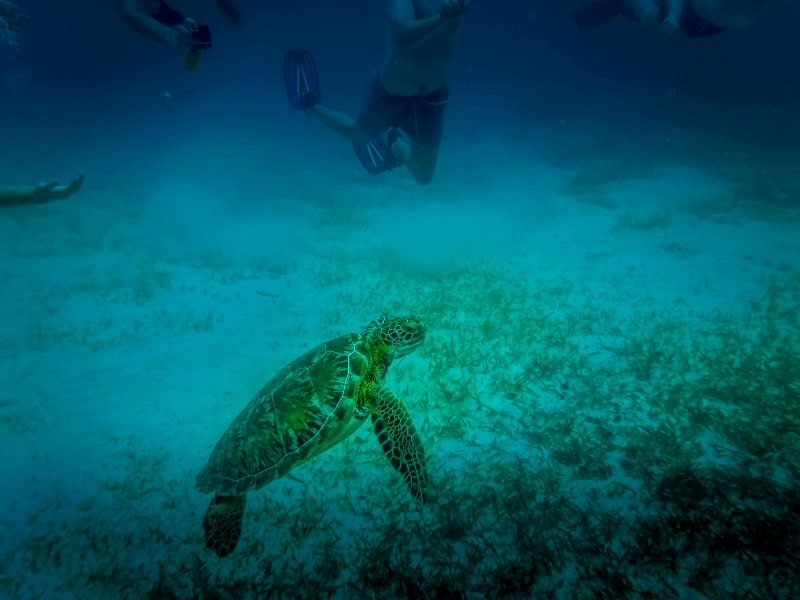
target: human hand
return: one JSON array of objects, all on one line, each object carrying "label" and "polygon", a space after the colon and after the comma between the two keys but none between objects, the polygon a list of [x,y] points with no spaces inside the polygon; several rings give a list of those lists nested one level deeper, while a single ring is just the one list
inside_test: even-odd
[{"label": "human hand", "polygon": [[660,29],[664,34],[671,35],[677,31],[679,27],[679,19],[671,16],[669,16],[661,22]]},{"label": "human hand", "polygon": [[63,193],[69,196],[80,190],[83,184],[84,180],[84,174],[80,174],[80,175],[72,179],[69,184],[63,187]]},{"label": "human hand", "polygon": [[196,23],[188,18],[182,24],[175,26],[170,29],[172,36],[169,41],[171,45],[178,47],[178,48],[191,51],[193,46],[193,32],[196,27]]},{"label": "human hand", "polygon": [[444,16],[461,16],[467,11],[476,0],[444,0],[441,9],[441,14]]},{"label": "human hand", "polygon": [[51,194],[58,184],[55,180],[50,182],[37,184],[34,188],[33,195],[36,199],[47,199],[51,197]]},{"label": "human hand", "polygon": [[658,3],[654,0],[637,0],[630,5],[636,15],[642,23],[649,24],[655,22],[658,17],[659,7]]},{"label": "human hand", "polygon": [[211,33],[210,28],[206,25],[198,25],[192,18],[186,18],[183,23],[172,28],[174,34],[173,45],[191,52],[200,49],[207,49],[211,47]]},{"label": "human hand", "polygon": [[45,201],[57,199],[65,199],[70,197],[82,187],[84,180],[84,175],[82,174],[71,180],[69,184],[65,185],[59,185],[56,181],[52,181],[45,183],[41,183],[35,186],[33,193],[34,198],[38,201]]}]

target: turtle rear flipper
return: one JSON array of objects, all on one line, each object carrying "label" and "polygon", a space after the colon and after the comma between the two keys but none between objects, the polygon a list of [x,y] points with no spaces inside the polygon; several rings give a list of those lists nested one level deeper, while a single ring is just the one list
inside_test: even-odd
[{"label": "turtle rear flipper", "polygon": [[372,419],[375,433],[384,452],[393,467],[401,473],[411,493],[417,501],[424,504],[427,500],[425,492],[428,482],[424,451],[408,411],[396,395],[390,391],[385,389],[380,391],[375,399],[375,408],[372,414]]},{"label": "turtle rear flipper", "polygon": [[206,542],[206,547],[212,550],[220,557],[224,557],[234,550],[241,535],[243,518],[246,501],[246,495],[225,495],[217,494],[210,503],[203,520]]}]

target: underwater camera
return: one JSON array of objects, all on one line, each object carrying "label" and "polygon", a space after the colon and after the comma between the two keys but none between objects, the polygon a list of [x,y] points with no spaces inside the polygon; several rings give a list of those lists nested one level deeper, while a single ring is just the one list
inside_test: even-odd
[{"label": "underwater camera", "polygon": [[192,38],[193,44],[192,48],[187,56],[185,66],[186,70],[190,72],[196,70],[199,60],[201,51],[211,47],[211,31],[208,25],[198,25],[192,32]]}]

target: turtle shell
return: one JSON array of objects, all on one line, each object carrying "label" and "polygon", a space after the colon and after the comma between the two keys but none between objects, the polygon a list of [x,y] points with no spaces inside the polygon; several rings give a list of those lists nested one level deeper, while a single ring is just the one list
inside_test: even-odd
[{"label": "turtle shell", "polygon": [[200,491],[224,494],[238,494],[257,489],[281,476],[300,463],[316,456],[352,434],[366,419],[366,411],[356,411],[359,384],[369,368],[369,356],[361,334],[353,333],[323,343],[290,363],[260,389],[228,428],[211,453],[208,463],[196,480]]}]

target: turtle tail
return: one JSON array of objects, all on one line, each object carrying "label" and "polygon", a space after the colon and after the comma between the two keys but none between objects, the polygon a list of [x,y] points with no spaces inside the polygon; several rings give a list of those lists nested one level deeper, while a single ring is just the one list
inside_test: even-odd
[{"label": "turtle tail", "polygon": [[246,495],[224,495],[218,494],[211,500],[203,520],[203,528],[205,533],[206,547],[212,550],[220,557],[225,557],[235,549],[241,534],[242,524],[246,501]]}]

